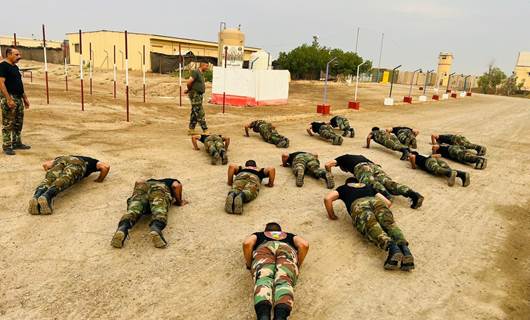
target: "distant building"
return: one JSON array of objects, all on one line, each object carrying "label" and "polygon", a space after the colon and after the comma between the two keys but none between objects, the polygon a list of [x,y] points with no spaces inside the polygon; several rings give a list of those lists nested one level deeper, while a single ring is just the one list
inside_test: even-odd
[{"label": "distant building", "polygon": [[517,77],[519,83],[523,82],[523,90],[530,91],[530,52],[520,52],[515,66],[514,73]]},{"label": "distant building", "polygon": [[451,69],[454,57],[453,57],[452,53],[443,53],[443,52],[439,54],[438,63],[437,75],[438,77],[438,86],[446,86],[448,82],[448,78],[450,73],[451,73]]},{"label": "distant building", "polygon": [[[42,39],[38,39],[24,38],[17,37],[17,46],[33,48],[36,47],[43,47],[43,43]],[[5,46],[14,46],[14,36],[0,36],[0,45]],[[57,41],[47,40],[46,43],[48,48],[62,48],[63,42],[61,41]]]}]

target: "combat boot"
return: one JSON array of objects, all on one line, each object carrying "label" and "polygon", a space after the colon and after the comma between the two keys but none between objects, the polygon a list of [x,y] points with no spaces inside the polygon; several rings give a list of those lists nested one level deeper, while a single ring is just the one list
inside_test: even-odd
[{"label": "combat boot", "polygon": [[227,152],[225,150],[221,150],[220,153],[221,159],[221,163],[224,165],[226,165],[228,162]]},{"label": "combat boot", "polygon": [[39,208],[38,199],[47,189],[47,187],[43,186],[36,188],[34,195],[30,201],[29,200],[28,212],[33,215],[37,215],[40,214]]},{"label": "combat boot", "polygon": [[403,244],[402,244],[398,246],[400,247],[399,248],[403,254],[402,262],[401,263],[401,267],[400,267],[402,271],[409,271],[415,268],[414,263],[414,258],[407,245]]},{"label": "combat boot", "polygon": [[389,270],[395,270],[399,269],[399,265],[403,258],[403,254],[397,245],[394,241],[390,241],[387,248],[388,252],[388,256],[384,264],[384,269]]},{"label": "combat boot", "polygon": [[486,154],[487,150],[488,149],[484,146],[478,146],[477,151],[477,155],[480,156],[484,156]]},{"label": "combat boot", "polygon": [[165,227],[167,225],[163,222],[158,220],[153,220],[150,225],[150,235],[152,239],[153,243],[156,248],[164,248],[167,246],[167,242],[163,236],[162,231]]},{"label": "combat boot", "polygon": [[408,148],[403,148],[401,149],[402,155],[400,159],[401,160],[407,160],[409,158],[409,154],[410,152]]},{"label": "combat boot", "polygon": [[216,152],[212,155],[211,164],[214,165],[215,165],[219,163],[221,159],[220,153]]},{"label": "combat boot", "polygon": [[302,187],[304,183],[304,175],[305,171],[304,168],[297,168],[295,172],[296,180],[296,186],[298,187]]},{"label": "combat boot", "polygon": [[290,315],[291,309],[288,305],[284,304],[277,304],[274,308],[274,316],[273,320],[284,320],[288,319],[289,315]]},{"label": "combat boot", "polygon": [[188,135],[196,135],[197,133],[196,134],[195,129],[188,129]]},{"label": "combat boot", "polygon": [[481,170],[486,168],[487,166],[487,159],[481,156],[479,156],[477,162],[475,164],[475,169],[481,169]]},{"label": "combat boot", "polygon": [[289,140],[286,138],[284,138],[280,140],[276,145],[276,147],[281,148],[288,148],[289,146]]},{"label": "combat boot", "polygon": [[17,153],[12,149],[14,148],[7,148],[3,149],[4,154],[9,155],[14,155]]},{"label": "combat boot", "polygon": [[409,191],[406,195],[407,197],[411,199],[411,208],[416,209],[420,207],[421,207],[424,197],[420,194],[416,192],[412,191]]},{"label": "combat boot", "polygon": [[239,193],[234,197],[233,208],[233,213],[241,215],[243,212],[243,204],[244,202],[243,197],[243,193]]},{"label": "combat boot", "polygon": [[337,135],[333,138],[332,143],[334,145],[341,145],[343,142],[343,138],[340,136]]},{"label": "combat boot", "polygon": [[350,137],[353,138],[355,137],[355,132],[354,128],[350,128]]},{"label": "combat boot", "polygon": [[24,144],[20,142],[21,143],[14,143],[13,145],[13,149],[26,150],[27,150],[31,149],[31,146]]},{"label": "combat boot", "polygon": [[132,226],[130,220],[126,219],[119,222],[118,227],[111,241],[111,245],[116,248],[122,248],[124,245],[125,240],[128,238],[128,234],[129,230]]},{"label": "combat boot", "polygon": [[334,178],[331,172],[325,171],[323,178],[324,178],[326,182],[326,186],[329,190],[330,189],[334,188]]},{"label": "combat boot", "polygon": [[342,136],[345,137],[348,135],[349,131],[350,130],[346,129],[344,130],[343,131]]},{"label": "combat boot", "polygon": [[454,186],[455,182],[456,174],[457,176],[457,171],[455,170],[451,170],[448,174],[448,186]]},{"label": "combat boot", "polygon": [[57,188],[55,186],[51,187],[42,194],[40,196],[37,201],[38,201],[38,205],[40,206],[40,214],[47,215],[54,213],[53,212],[53,205],[54,199],[58,192]]},{"label": "combat boot", "polygon": [[234,192],[229,192],[226,199],[225,204],[225,210],[226,212],[231,214],[234,213],[233,210],[233,206],[235,194]]},{"label": "combat boot", "polygon": [[257,320],[270,320],[271,318],[271,311],[272,307],[270,303],[267,301],[263,301],[261,302],[260,302],[254,306],[257,318]]},{"label": "combat boot", "polygon": [[470,174],[467,172],[461,171],[457,171],[457,177],[461,179],[463,187],[467,187],[470,183]]}]

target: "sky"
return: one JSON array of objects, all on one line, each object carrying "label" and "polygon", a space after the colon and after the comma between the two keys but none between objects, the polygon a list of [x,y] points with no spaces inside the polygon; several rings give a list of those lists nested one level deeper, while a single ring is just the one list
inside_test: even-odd
[{"label": "sky", "polygon": [[212,41],[216,41],[220,22],[226,22],[228,27],[236,27],[241,23],[241,30],[245,33],[247,46],[258,47],[270,52],[276,57],[279,52],[288,51],[304,43],[311,43],[313,35],[317,35],[321,45],[351,51],[355,49],[356,34],[359,27],[358,53],[364,58],[372,60],[375,67],[378,63],[382,32],[384,36],[381,67],[392,68],[401,64],[401,70],[435,69],[439,52],[451,52],[454,56],[453,72],[467,74],[482,74],[492,62],[509,75],[513,71],[519,51],[530,51],[530,0],[455,0],[439,1],[423,0],[375,1],[329,0],[325,1],[275,0],[262,1],[244,0],[206,1],[202,0],[186,1],[91,0],[87,1],[40,0],[32,1],[5,2],[1,10],[10,10],[0,18],[0,35],[10,35],[16,32],[18,37],[41,37],[41,25],[46,24],[48,40],[63,40],[67,32],[98,30],[102,29],[156,34]]}]

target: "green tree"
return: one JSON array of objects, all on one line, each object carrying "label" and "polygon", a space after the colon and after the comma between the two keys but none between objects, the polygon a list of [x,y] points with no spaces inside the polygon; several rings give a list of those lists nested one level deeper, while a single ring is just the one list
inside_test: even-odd
[{"label": "green tree", "polygon": [[496,67],[491,63],[487,71],[481,76],[478,81],[478,85],[481,89],[483,93],[497,93],[496,87],[501,84],[504,79],[506,79],[506,76],[503,71]]},{"label": "green tree", "polygon": [[511,76],[507,78],[504,80],[500,89],[500,93],[504,95],[510,96],[511,95],[522,93],[522,88],[524,84],[524,80],[518,83],[518,79],[516,75],[511,75]]}]

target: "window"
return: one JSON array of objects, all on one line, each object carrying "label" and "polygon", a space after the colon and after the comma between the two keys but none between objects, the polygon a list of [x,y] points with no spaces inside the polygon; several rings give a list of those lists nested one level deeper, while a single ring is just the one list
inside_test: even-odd
[{"label": "window", "polygon": [[77,53],[81,52],[80,51],[80,45],[78,44],[74,44],[74,51]]}]

